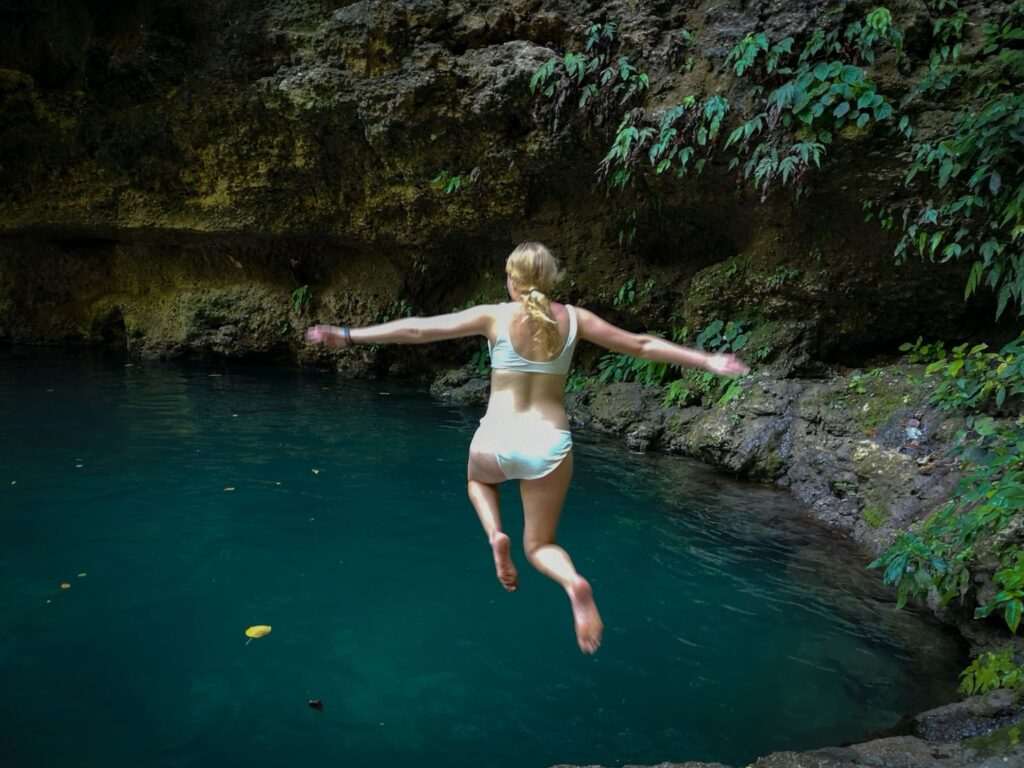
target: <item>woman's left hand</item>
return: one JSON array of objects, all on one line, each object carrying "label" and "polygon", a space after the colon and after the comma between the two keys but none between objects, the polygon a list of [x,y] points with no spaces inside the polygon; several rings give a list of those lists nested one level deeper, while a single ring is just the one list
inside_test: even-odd
[{"label": "woman's left hand", "polygon": [[743,375],[749,372],[749,367],[741,360],[732,354],[713,354],[708,356],[706,366],[709,371],[722,376],[736,376]]}]

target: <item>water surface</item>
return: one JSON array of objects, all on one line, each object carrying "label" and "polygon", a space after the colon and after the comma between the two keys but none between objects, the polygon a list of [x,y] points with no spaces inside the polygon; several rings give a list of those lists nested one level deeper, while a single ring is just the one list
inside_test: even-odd
[{"label": "water surface", "polygon": [[[613,442],[582,431],[576,435],[577,468],[559,536],[595,589],[608,630],[596,658],[578,653],[565,595],[519,559],[521,589],[508,596],[496,582],[488,548],[464,492],[465,453],[480,411],[443,406],[422,393],[389,385],[341,382],[325,373],[133,362],[81,352],[0,351],[0,608],[0,766],[154,766],[409,765],[425,761],[454,768],[709,760],[739,765],[772,750],[805,749],[857,739],[903,715],[950,700],[961,655],[955,637],[926,618],[895,612],[859,556],[806,523],[788,496],[756,485],[736,483],[686,460],[631,454]],[[506,527],[517,546],[523,523],[513,484],[503,494]],[[247,644],[244,629],[254,624],[272,624],[272,634]],[[308,708],[308,699],[323,700],[323,713]]]}]

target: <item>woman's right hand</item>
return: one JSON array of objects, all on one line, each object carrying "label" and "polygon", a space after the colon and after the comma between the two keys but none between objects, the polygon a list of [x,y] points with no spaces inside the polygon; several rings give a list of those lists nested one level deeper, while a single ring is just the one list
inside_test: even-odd
[{"label": "woman's right hand", "polygon": [[724,376],[736,376],[743,375],[749,372],[749,367],[741,360],[732,354],[724,353],[709,355],[706,362],[706,369],[713,373]]},{"label": "woman's right hand", "polygon": [[313,344],[322,343],[329,347],[334,347],[338,346],[339,336],[337,327],[325,324],[318,324],[307,329],[305,334],[307,342]]}]

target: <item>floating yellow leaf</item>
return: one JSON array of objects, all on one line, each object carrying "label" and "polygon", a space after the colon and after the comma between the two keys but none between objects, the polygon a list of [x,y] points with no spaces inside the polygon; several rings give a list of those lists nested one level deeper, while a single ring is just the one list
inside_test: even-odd
[{"label": "floating yellow leaf", "polygon": [[247,646],[251,641],[253,639],[263,637],[271,632],[272,628],[270,625],[255,625],[245,629],[245,634],[249,639],[246,644]]},{"label": "floating yellow leaf", "polygon": [[60,584],[60,589],[64,590],[69,589],[71,588],[71,584],[66,582]]}]

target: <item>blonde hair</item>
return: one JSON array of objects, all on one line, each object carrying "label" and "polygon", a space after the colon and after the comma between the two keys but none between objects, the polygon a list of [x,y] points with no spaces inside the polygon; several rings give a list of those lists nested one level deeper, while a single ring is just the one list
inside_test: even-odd
[{"label": "blonde hair", "polygon": [[543,244],[532,242],[525,242],[516,247],[506,261],[506,271],[527,313],[527,319],[533,327],[533,338],[551,354],[555,354],[562,346],[557,323],[551,311],[549,293],[561,276],[558,262]]}]

